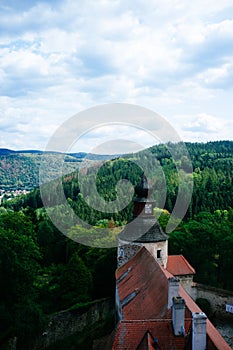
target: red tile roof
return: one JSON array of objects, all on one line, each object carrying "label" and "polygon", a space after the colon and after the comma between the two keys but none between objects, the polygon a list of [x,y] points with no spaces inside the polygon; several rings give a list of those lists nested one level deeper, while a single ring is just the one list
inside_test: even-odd
[{"label": "red tile roof", "polygon": [[167,266],[167,270],[172,274],[175,276],[186,275],[191,275],[195,274],[195,270],[194,269],[188,262],[184,257],[183,255],[170,255],[172,256],[168,256]]},{"label": "red tile roof", "polygon": [[[170,272],[161,267],[144,246],[132,259],[122,266],[116,272],[117,286],[122,309],[123,320],[119,323],[116,334],[113,347],[114,350],[143,350],[137,347],[140,345],[144,347],[143,338],[146,332],[150,332],[153,338],[158,338],[158,345],[164,350],[183,349],[187,337],[175,337],[173,332],[171,310],[167,310],[168,294],[168,278],[173,276]],[[207,320],[207,349],[229,350],[231,349],[208,319]],[[186,301],[185,320],[185,328],[187,335],[191,324],[191,312],[201,312],[201,310],[187,293],[180,284],[179,289],[179,295]]]},{"label": "red tile roof", "polygon": [[154,350],[155,348],[153,346],[154,342],[154,338],[153,337],[149,331],[147,331],[144,336],[141,342],[137,348],[137,350]]},{"label": "red tile roof", "polygon": [[[145,320],[121,321],[117,329],[115,340],[112,350],[136,350],[153,349],[153,339],[156,338],[158,339],[158,343],[159,349],[166,350],[178,350],[183,349],[187,340],[187,337],[178,337],[174,336],[171,320],[163,319],[165,320]],[[150,336],[147,343],[148,345],[146,348],[145,337],[145,333],[149,332]],[[186,321],[186,329],[187,333],[191,323],[191,319]]]},{"label": "red tile roof", "polygon": [[[165,276],[158,263],[154,263],[154,259],[147,249],[142,248],[132,259],[122,266],[116,271],[116,277],[118,290],[121,303],[123,302],[123,316],[125,320],[141,319],[149,319],[162,318],[167,315],[167,277]],[[130,295],[134,296],[129,302],[124,305],[124,303]],[[121,276],[126,276],[122,279],[120,279]]]}]

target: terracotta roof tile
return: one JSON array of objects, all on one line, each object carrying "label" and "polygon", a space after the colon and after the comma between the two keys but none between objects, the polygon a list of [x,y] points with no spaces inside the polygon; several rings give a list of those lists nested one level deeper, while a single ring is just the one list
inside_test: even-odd
[{"label": "terracotta roof tile", "polygon": [[153,346],[154,342],[154,338],[153,337],[149,331],[146,331],[146,332],[142,340],[136,350],[154,350],[155,348]]},{"label": "terracotta roof tile", "polygon": [[[129,320],[138,319],[152,319],[165,317],[167,314],[167,301],[168,295],[167,278],[161,269],[159,264],[154,263],[154,259],[150,253],[143,247],[132,259],[117,270],[116,274],[116,278],[119,282],[117,283],[120,300],[121,302],[134,293],[134,297],[126,304],[122,308],[124,320],[131,319]],[[122,274],[125,274],[125,278],[121,279]]]},{"label": "terracotta roof tile", "polygon": [[[173,276],[169,271],[160,266],[150,253],[143,247],[132,259],[118,269],[116,273],[117,284],[120,301],[126,301],[122,308],[123,319],[118,326],[114,343],[113,349],[118,350],[136,350],[142,341],[146,332],[150,332],[153,338],[158,338],[158,345],[164,350],[182,349],[184,346],[185,337],[175,337],[173,331],[171,317],[171,310],[167,310],[168,288],[168,278]],[[208,319],[207,320],[207,349],[231,350],[231,349]],[[186,301],[185,318],[185,329],[187,334],[191,323],[191,312],[201,312],[201,310],[180,284],[179,289],[179,295]]]},{"label": "terracotta roof tile", "polygon": [[175,276],[184,275],[191,275],[195,274],[195,270],[194,269],[188,262],[184,257],[183,255],[172,255],[168,256],[167,266],[167,270],[172,274]]},{"label": "terracotta roof tile", "polygon": [[[178,337],[174,336],[171,320],[164,319],[166,320],[158,320],[142,321],[144,320],[122,321],[120,322],[116,333],[115,340],[112,350],[144,350],[153,349],[153,339],[157,337],[158,343],[158,349],[167,350],[179,350],[184,348],[185,344],[189,337]],[[187,333],[191,323],[191,319],[186,321],[186,328]],[[145,334],[149,333],[150,337],[145,339]]]}]

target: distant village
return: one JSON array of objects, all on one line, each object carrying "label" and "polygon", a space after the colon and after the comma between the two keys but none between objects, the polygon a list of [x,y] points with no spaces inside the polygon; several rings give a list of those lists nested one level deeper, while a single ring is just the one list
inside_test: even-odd
[{"label": "distant village", "polygon": [[4,200],[6,200],[8,201],[13,199],[18,196],[27,194],[29,191],[24,189],[22,190],[23,189],[10,190],[0,189],[0,206]]}]

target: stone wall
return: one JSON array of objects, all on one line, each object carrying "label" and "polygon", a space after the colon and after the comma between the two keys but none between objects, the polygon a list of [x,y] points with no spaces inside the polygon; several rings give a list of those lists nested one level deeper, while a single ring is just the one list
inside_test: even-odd
[{"label": "stone wall", "polygon": [[81,312],[77,310],[68,311],[64,311],[50,316],[49,322],[47,327],[44,331],[40,338],[37,340],[33,350],[39,350],[46,349],[50,345],[64,338],[72,335],[78,332],[82,332],[86,326],[90,326],[95,324],[97,322],[106,320],[106,316],[113,312],[114,308],[115,308],[114,301],[110,299],[103,299],[96,302],[90,306],[86,312]]},{"label": "stone wall", "polygon": [[[147,249],[158,262],[158,263],[166,268],[167,263],[168,249],[168,242],[166,241],[147,243],[129,242],[121,240],[119,240],[119,243],[117,255],[117,266],[118,268],[134,257],[139,250],[143,246]],[[157,251],[160,250],[161,254],[160,258],[157,258]]]},{"label": "stone wall", "polygon": [[213,315],[217,318],[229,318],[233,319],[233,314],[230,314],[226,312],[226,304],[233,304],[233,292],[220,289],[214,287],[210,287],[205,285],[199,284],[194,284],[192,288],[191,289],[191,294],[190,292],[191,297],[195,300],[198,298],[203,298],[208,300],[211,306],[212,311]]},{"label": "stone wall", "polygon": [[131,243],[121,240],[119,240],[119,242],[120,246],[118,246],[117,259],[117,266],[118,268],[134,257],[138,251],[139,251],[142,246],[142,244],[133,242]]}]

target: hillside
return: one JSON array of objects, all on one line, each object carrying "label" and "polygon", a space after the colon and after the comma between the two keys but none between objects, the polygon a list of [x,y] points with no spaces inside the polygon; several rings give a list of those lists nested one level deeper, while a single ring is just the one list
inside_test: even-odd
[{"label": "hillside", "polygon": [[[23,152],[19,152],[7,150],[0,150],[0,188],[4,190],[8,190],[23,189],[29,190],[39,185],[39,169],[41,158],[42,152],[37,151]],[[58,160],[58,154],[51,154],[51,166],[56,169],[59,165]],[[75,167],[73,163],[66,161],[67,171],[71,171],[75,169]],[[68,157],[71,161],[76,158],[72,157]]]},{"label": "hillside", "polygon": [[[45,153],[39,150],[29,150],[15,151],[8,149],[0,149],[0,189],[5,190],[31,190],[39,185],[39,169],[42,157]],[[48,169],[45,169],[52,179],[59,171],[62,163],[63,165],[63,173],[66,174],[76,170],[80,167],[81,162],[83,167],[88,162],[113,158],[109,155],[102,155],[88,154],[84,152],[65,154],[64,165],[63,160],[64,154],[56,152],[46,152],[46,154],[49,158],[49,163],[47,161]]]},{"label": "hillside", "polygon": [[[80,177],[78,171],[73,171],[78,166],[73,160],[78,159],[68,155],[65,162],[73,172],[63,178],[63,187],[66,197],[71,200],[78,215],[92,224],[101,219],[128,220],[131,210],[132,203],[120,212],[105,214],[92,208],[98,208],[100,201],[100,195],[106,202],[116,200],[117,196],[121,195],[124,201],[129,192],[116,188],[118,181],[125,178],[135,187],[141,175],[142,171],[146,171],[149,175],[154,189],[153,194],[157,207],[165,207],[169,212],[173,210],[180,187],[184,196],[191,196],[191,201],[185,218],[192,217],[202,211],[208,211],[213,212],[218,209],[223,210],[233,206],[232,200],[233,196],[233,141],[219,141],[206,143],[187,143],[186,145],[189,151],[191,162],[181,153],[182,149],[179,143],[171,146],[173,156],[166,145],[155,146],[150,149],[153,159],[148,159],[147,154],[143,152],[132,154],[112,160],[106,161],[95,176],[96,170],[96,162],[90,163],[92,161],[78,163],[81,173],[85,175]],[[39,155],[17,155],[5,156],[9,163],[14,158],[14,165],[10,170],[12,184],[16,186],[27,180],[36,185],[36,178],[39,165]],[[36,189],[25,197],[9,204],[19,209],[28,205],[36,209],[42,206],[39,193]],[[58,155],[50,155],[51,159],[46,163],[51,179],[55,179],[60,164]],[[52,191],[52,195],[55,200],[58,192],[58,184],[54,180],[49,187]],[[2,176],[2,182],[8,180],[6,172]],[[179,177],[183,177],[185,181],[181,187]],[[15,174],[18,174],[18,181],[14,182]],[[80,184],[84,192],[80,193]],[[193,189],[190,187],[193,179]],[[138,166],[139,162],[143,167]],[[94,186],[97,186],[97,193]],[[19,164],[19,169],[15,165]]]}]

